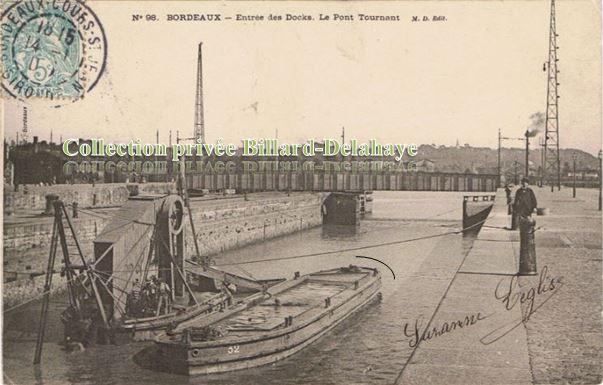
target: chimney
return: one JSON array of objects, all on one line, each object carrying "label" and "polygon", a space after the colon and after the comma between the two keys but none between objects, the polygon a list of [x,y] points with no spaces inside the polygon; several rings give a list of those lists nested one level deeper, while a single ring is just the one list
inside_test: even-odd
[{"label": "chimney", "polygon": [[33,136],[34,152],[34,153],[38,153],[38,136]]}]

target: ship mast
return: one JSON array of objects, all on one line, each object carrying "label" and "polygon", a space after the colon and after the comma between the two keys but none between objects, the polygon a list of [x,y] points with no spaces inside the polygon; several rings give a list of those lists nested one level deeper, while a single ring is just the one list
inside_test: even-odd
[{"label": "ship mast", "polygon": [[196,94],[195,111],[194,134],[193,136],[196,143],[201,143],[205,142],[204,116],[203,105],[203,92],[202,69],[202,42],[200,42],[198,46],[198,55],[197,78]]}]

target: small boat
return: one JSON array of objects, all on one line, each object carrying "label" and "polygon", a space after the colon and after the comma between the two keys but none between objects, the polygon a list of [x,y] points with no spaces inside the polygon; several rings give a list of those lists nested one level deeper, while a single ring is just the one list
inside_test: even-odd
[{"label": "small boat", "polygon": [[[111,320],[111,326],[116,332],[125,334],[135,340],[152,340],[157,333],[198,316],[212,313],[228,308],[233,302],[233,293],[257,293],[285,279],[258,280],[232,270],[196,261],[187,254],[184,247],[185,221],[185,203],[179,195],[140,195],[130,198],[114,215],[94,241],[95,261],[89,264],[99,286],[99,303],[96,307],[104,310],[104,318]],[[161,285],[165,287],[163,296],[158,293]]]},{"label": "small boat", "polygon": [[233,301],[233,295],[223,287],[234,285],[239,296],[258,292],[275,284],[284,281],[284,279],[252,280],[220,269],[212,266],[203,266],[186,259],[187,273],[192,294],[197,298],[197,303],[193,304],[182,302],[181,304],[175,303],[171,306],[172,311],[166,314],[144,317],[128,316],[121,320],[117,331],[129,333],[133,340],[141,341],[153,339],[158,332],[198,316],[221,311],[229,307]]},{"label": "small boat", "polygon": [[180,324],[172,330],[161,333],[154,339],[160,353],[158,365],[162,370],[174,373],[193,375],[234,371],[268,364],[285,358],[299,351],[326,333],[354,312],[380,296],[381,276],[377,269],[350,265],[350,266],[327,270],[301,276],[297,272],[293,278],[276,284],[262,291],[238,301],[223,311],[202,315]]}]

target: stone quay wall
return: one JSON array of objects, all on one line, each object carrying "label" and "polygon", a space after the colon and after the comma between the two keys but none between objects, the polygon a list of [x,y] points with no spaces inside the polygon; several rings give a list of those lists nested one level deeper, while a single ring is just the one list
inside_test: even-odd
[{"label": "stone quay wall", "polygon": [[138,184],[112,183],[110,184],[61,184],[49,186],[29,185],[20,185],[17,191],[4,190],[4,215],[12,215],[21,210],[34,211],[38,210],[43,211],[46,206],[46,194],[55,194],[68,205],[76,201],[81,208],[89,208],[116,207],[123,205],[130,195],[130,191],[135,190],[142,194],[147,193],[154,193],[163,194],[176,191],[175,183],[142,183]]},{"label": "stone quay wall", "polygon": [[[322,224],[321,207],[325,194],[321,193],[299,192],[288,195],[281,193],[248,194],[248,201],[241,197],[228,200],[206,201],[191,202],[191,209],[201,255],[210,256],[221,252],[264,240],[292,233],[320,225]],[[191,229],[188,225],[185,247],[186,255],[192,256],[196,254]]]},{"label": "stone quay wall", "polygon": [[[265,240],[299,231],[322,224],[321,207],[325,193],[297,192],[289,195],[282,193],[255,193],[245,196],[237,195],[196,198],[191,198],[191,209],[200,250],[201,256],[215,256],[222,252]],[[4,286],[3,290],[4,306],[8,308],[42,293],[44,281],[44,274],[48,259],[53,223],[53,217],[37,215],[31,216],[12,216],[10,220],[4,222]],[[118,209],[82,210],[74,222],[83,251],[89,261],[93,259],[93,240]],[[186,230],[185,245],[187,258],[193,258],[196,254],[189,221],[186,217]],[[61,252],[59,249],[55,270],[60,270]],[[57,284],[65,282],[57,274],[54,280]],[[67,197],[73,196],[74,192],[67,192],[62,198],[67,202]],[[114,191],[126,186],[113,186]],[[111,190],[110,186],[105,185],[107,190]]]}]

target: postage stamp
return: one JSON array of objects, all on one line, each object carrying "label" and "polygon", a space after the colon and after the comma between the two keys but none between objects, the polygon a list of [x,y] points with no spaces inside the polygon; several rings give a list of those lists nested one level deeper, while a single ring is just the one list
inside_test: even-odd
[{"label": "postage stamp", "polygon": [[107,41],[102,25],[96,15],[86,4],[78,0],[22,0],[8,3],[3,11],[0,21],[0,31],[2,43],[2,77],[1,82],[5,98],[9,96],[27,102],[42,101],[54,106],[76,101],[82,98],[95,87],[102,75],[105,67],[107,51]]}]

